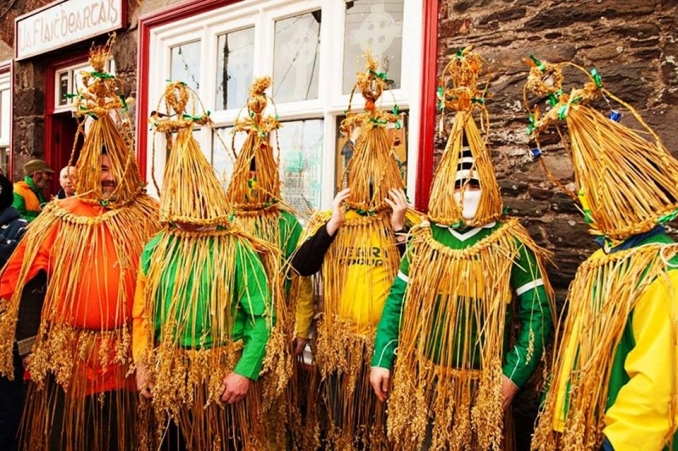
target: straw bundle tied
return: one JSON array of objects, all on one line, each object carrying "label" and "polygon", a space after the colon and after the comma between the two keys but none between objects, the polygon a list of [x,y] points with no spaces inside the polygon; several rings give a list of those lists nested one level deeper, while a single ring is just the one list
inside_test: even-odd
[{"label": "straw bundle tied", "polygon": [[[185,108],[192,93],[183,82],[168,84],[163,100],[168,114],[156,114],[150,119],[156,131],[167,135],[176,134],[165,171],[161,201],[161,220],[166,225],[152,249],[144,294],[148,324],[155,324],[155,332],[145,340],[155,348],[144,351],[143,364],[154,381],[153,404],[160,440],[169,419],[177,422],[183,431],[193,431],[188,435],[189,449],[217,449],[230,443],[248,450],[271,449],[276,445],[268,442],[262,416],[273,400],[284,391],[291,372],[286,342],[280,327],[275,325],[277,309],[282,300],[279,251],[273,246],[250,235],[228,220],[230,206],[223,188],[192,135],[194,124],[210,126],[209,113],[187,114]],[[249,300],[253,297],[265,297],[265,321],[270,332],[260,380],[252,385],[244,401],[223,408],[220,399],[220,389],[223,378],[232,371],[242,352],[243,342],[232,339],[234,321],[244,312],[248,321],[256,321],[250,314],[256,310]],[[176,224],[199,226],[195,231],[182,231]],[[256,279],[255,275],[264,270],[264,280]]]},{"label": "straw bundle tied", "polygon": [[[457,52],[444,69],[438,91],[439,107],[443,116],[446,108],[456,112],[453,127],[450,133],[444,153],[436,172],[431,188],[428,217],[434,222],[456,227],[484,225],[497,219],[502,215],[503,206],[489,150],[473,116],[474,110],[479,109],[482,129],[486,137],[489,131],[489,119],[484,100],[488,97],[486,85],[481,88],[479,80],[484,61],[468,47]],[[462,216],[462,206],[453,201],[455,188],[462,152],[466,142],[473,158],[473,166],[466,176],[461,179],[463,192],[471,179],[477,179],[483,189],[477,213],[472,220],[465,220]]]},{"label": "straw bundle tied", "polygon": [[[550,385],[533,438],[532,449],[542,451],[558,449],[563,451],[598,450],[602,446],[605,414],[607,408],[609,382],[615,353],[625,328],[636,305],[652,283],[665,284],[670,296],[655,301],[670,303],[675,302],[675,294],[671,290],[667,271],[675,268],[678,255],[678,246],[655,244],[630,249],[587,260],[579,269],[569,291],[569,312],[577,312],[566,317],[562,335],[556,336],[556,353]],[[666,409],[672,420],[678,411],[677,380],[673,377],[671,403]],[[676,374],[675,359],[669,359],[667,371]],[[576,351],[576,358],[564,358]],[[554,432],[554,427],[559,424],[560,433]]]},{"label": "straw bundle tied", "polygon": [[[548,255],[531,240],[524,228],[513,218],[494,233],[471,247],[459,250],[449,248],[433,239],[430,224],[426,223],[411,230],[411,243],[407,254],[410,261],[409,283],[405,296],[393,389],[389,402],[388,432],[392,441],[405,444],[401,449],[419,449],[425,437],[428,423],[432,422],[432,449],[461,450],[501,450],[503,418],[501,388],[503,346],[505,342],[506,314],[511,298],[510,273],[523,245],[538,255],[536,267],[526,268],[532,274],[545,274],[541,260]],[[544,280],[549,296],[551,291],[548,281]]]},{"label": "straw bundle tied", "polygon": [[[538,143],[540,133],[562,120],[567,124],[569,135],[568,150],[572,157],[576,183],[579,190],[578,196],[568,193],[575,199],[579,198],[587,221],[591,224],[593,234],[601,234],[614,240],[619,240],[651,230],[655,226],[674,219],[678,211],[678,161],[669,154],[658,137],[631,106],[616,97],[604,88],[600,77],[594,68],[590,73],[571,63],[551,64],[534,59],[524,91],[525,104],[527,108],[527,95],[530,91],[539,96],[548,96],[551,109],[541,117],[537,106],[530,116],[530,133]],[[610,98],[627,108],[644,128],[644,132],[635,131],[606,117],[587,104],[599,98]],[[586,73],[590,81],[581,88],[573,88],[569,94],[562,89],[563,78],[562,72],[565,67],[573,67]],[[563,187],[550,173],[542,161],[547,174],[558,186]],[[652,140],[645,139],[640,133],[646,133]]]},{"label": "straw bundle tied", "polygon": [[[2,302],[4,309],[0,318],[0,373],[12,378],[11,352],[23,288],[44,265],[48,281],[37,338],[30,367],[33,384],[26,412],[24,433],[31,438],[25,445],[33,450],[46,448],[51,430],[55,396],[64,396],[64,427],[62,437],[65,450],[106,449],[110,437],[103,432],[113,422],[119,429],[112,433],[120,447],[132,447],[135,439],[128,428],[135,409],[134,394],[123,390],[109,396],[101,395],[99,401],[115,411],[118,418],[109,418],[103,408],[85,408],[92,401],[86,396],[106,390],[118,390],[129,385],[131,368],[131,311],[137,265],[144,244],[159,227],[156,202],[145,195],[131,147],[120,134],[129,123],[124,106],[128,101],[119,96],[119,84],[113,76],[103,72],[103,63],[110,55],[111,39],[106,46],[92,49],[90,59],[94,71],[83,75],[85,87],[76,98],[76,118],[92,118],[78,161],[77,197],[49,203],[28,230],[15,256],[3,270],[0,277],[16,286],[13,296]],[[106,198],[101,189],[102,148],[106,151],[117,186],[111,196]],[[84,133],[84,120],[80,120],[78,133]],[[102,389],[103,380],[107,380],[108,388]]]},{"label": "straw bundle tied", "polygon": [[[386,447],[384,406],[372,395],[369,383],[369,364],[373,350],[374,333],[390,286],[397,272],[399,258],[394,232],[390,223],[391,210],[385,200],[390,189],[402,189],[404,185],[398,166],[393,147],[386,130],[390,123],[398,127],[397,106],[389,113],[375,106],[386,86],[386,74],[376,72],[376,61],[368,54],[365,72],[360,73],[351,94],[351,104],[355,91],[360,92],[365,100],[364,112],[357,113],[349,109],[341,127],[341,132],[349,136],[357,127],[360,131],[354,153],[341,180],[346,180],[351,191],[347,204],[346,218],[325,256],[321,272],[322,282],[322,295],[321,316],[317,325],[317,339],[314,344],[314,361],[324,381],[324,394],[329,417],[328,447],[332,449],[382,449]],[[326,213],[317,213],[311,220],[308,233],[313,234],[329,220]]]}]

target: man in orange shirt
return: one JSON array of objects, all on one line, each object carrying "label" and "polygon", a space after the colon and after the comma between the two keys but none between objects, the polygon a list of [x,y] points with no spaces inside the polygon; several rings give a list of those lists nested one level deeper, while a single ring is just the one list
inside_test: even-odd
[{"label": "man in orange shirt", "polygon": [[[103,62],[110,48],[92,52],[89,63],[96,69],[82,78],[87,88],[76,99],[76,115],[95,118],[89,127],[77,166],[79,176],[75,186],[80,195],[49,203],[33,223],[0,275],[0,374],[12,378],[11,351],[17,338],[27,337],[18,344],[24,353],[30,352],[30,358],[24,360],[31,375],[21,439],[23,447],[31,450],[96,451],[135,449],[134,419],[136,412],[131,346],[131,317],[138,261],[144,244],[159,228],[157,203],[144,193],[144,187],[133,156],[133,150],[116,124],[123,124],[124,104],[117,94],[120,85],[116,79],[103,73]],[[43,279],[44,296],[35,296],[34,281]]]}]

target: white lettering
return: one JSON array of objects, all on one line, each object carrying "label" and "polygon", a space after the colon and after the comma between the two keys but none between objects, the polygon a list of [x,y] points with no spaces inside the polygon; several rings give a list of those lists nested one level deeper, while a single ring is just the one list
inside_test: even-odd
[{"label": "white lettering", "polygon": [[45,9],[35,14],[28,14],[17,19],[17,59],[20,60],[29,56],[45,52],[93,37],[116,29],[121,26],[122,12],[123,0],[69,0]]}]

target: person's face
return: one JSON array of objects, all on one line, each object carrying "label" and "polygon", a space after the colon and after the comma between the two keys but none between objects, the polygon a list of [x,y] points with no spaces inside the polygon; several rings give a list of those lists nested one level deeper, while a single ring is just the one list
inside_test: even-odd
[{"label": "person's face", "polygon": [[117,186],[117,182],[114,177],[111,171],[110,164],[110,160],[107,154],[102,156],[101,175],[101,182],[102,194],[104,199],[108,199],[116,188]]},{"label": "person's face", "polygon": [[75,167],[71,166],[62,169],[60,173],[60,177],[59,181],[62,188],[67,196],[71,196],[75,193],[75,189],[74,182],[75,184],[76,171]]},{"label": "person's face", "polygon": [[48,172],[40,171],[36,171],[32,177],[35,187],[41,190],[46,189],[52,179],[52,173]]},{"label": "person's face", "polygon": [[454,192],[454,199],[462,210],[462,218],[468,220],[472,220],[476,214],[480,203],[481,191],[479,184],[473,183],[467,183],[463,190],[463,195],[461,188],[456,188]]}]

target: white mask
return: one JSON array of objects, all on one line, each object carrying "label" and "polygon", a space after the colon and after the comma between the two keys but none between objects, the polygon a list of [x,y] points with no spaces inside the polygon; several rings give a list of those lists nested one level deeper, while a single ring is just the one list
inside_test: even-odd
[{"label": "white mask", "polygon": [[462,209],[462,217],[467,220],[470,220],[474,218],[478,210],[482,194],[482,190],[464,190],[463,195],[463,202],[461,196],[461,192],[457,191],[454,194],[454,198],[457,203]]}]

